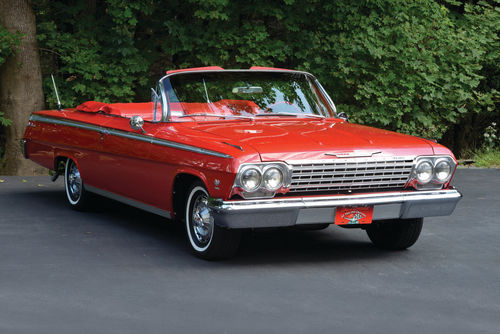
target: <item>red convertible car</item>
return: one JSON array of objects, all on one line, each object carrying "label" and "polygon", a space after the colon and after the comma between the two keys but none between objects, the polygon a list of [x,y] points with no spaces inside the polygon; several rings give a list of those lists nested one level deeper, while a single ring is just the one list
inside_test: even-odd
[{"label": "red convertible car", "polygon": [[376,247],[395,250],[409,248],[419,237],[424,217],[451,215],[462,195],[450,185],[457,163],[451,151],[433,141],[347,122],[346,114],[336,112],[335,105],[315,77],[305,72],[273,68],[253,67],[247,70],[225,70],[219,67],[204,67],[167,72],[152,92],[152,101],[145,103],[103,103],[90,101],[71,109],[37,111],[32,114],[22,141],[25,157],[56,172],[54,176],[64,175],[67,200],[73,208],[81,210],[90,204],[92,192],[184,223],[190,248],[201,258],[212,259],[227,257],[236,252],[243,229],[298,226],[317,230],[333,224],[348,228],[363,228]]}]

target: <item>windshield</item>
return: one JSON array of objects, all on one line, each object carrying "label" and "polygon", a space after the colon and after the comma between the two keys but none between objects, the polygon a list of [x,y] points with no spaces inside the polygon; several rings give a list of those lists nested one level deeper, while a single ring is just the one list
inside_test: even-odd
[{"label": "windshield", "polygon": [[223,71],[219,72],[207,72],[185,73],[171,76],[162,80],[170,110],[170,121],[212,120],[218,118],[252,118],[257,116],[296,117],[331,117],[335,115],[311,77],[303,73],[292,72],[288,73],[278,72]]}]

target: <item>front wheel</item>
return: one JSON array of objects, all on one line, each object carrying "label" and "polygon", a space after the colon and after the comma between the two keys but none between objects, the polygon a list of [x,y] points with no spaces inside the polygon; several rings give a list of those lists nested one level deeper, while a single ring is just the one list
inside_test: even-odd
[{"label": "front wheel", "polygon": [[413,219],[404,219],[381,222],[375,222],[367,227],[366,231],[370,239],[375,246],[379,248],[393,250],[402,250],[411,247],[418,239],[422,229],[423,222],[423,218],[417,218]]},{"label": "front wheel", "polygon": [[190,188],[186,201],[186,206],[185,219],[188,241],[193,252],[200,257],[209,260],[213,260],[231,257],[236,253],[241,239],[241,231],[237,230],[224,229],[216,225],[211,210],[208,206],[207,201],[209,195],[202,182],[196,182]]}]

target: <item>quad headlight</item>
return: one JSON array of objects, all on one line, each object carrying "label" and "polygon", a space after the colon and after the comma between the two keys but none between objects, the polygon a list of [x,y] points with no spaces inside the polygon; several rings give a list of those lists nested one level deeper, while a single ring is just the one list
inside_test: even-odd
[{"label": "quad headlight", "polygon": [[456,163],[452,157],[448,156],[427,156],[425,157],[421,156],[416,159],[413,171],[413,180],[417,181],[415,185],[416,189],[442,188],[443,184],[449,181],[456,167]]},{"label": "quad headlight", "polygon": [[290,173],[286,164],[282,163],[259,163],[255,164],[245,164],[240,167],[234,183],[233,188],[240,189],[240,194],[245,198],[266,198],[273,197],[280,188],[289,186],[290,180]]},{"label": "quad headlight", "polygon": [[283,173],[279,168],[275,167],[269,167],[264,173],[263,179],[264,181],[264,185],[266,189],[270,191],[274,191],[280,188],[283,184]]},{"label": "quad headlight", "polygon": [[419,163],[416,167],[415,172],[416,170],[416,176],[419,182],[422,183],[427,183],[432,179],[433,175],[433,166],[431,162],[427,160],[423,160],[419,162]]},{"label": "quad headlight", "polygon": [[240,177],[240,182],[242,187],[245,191],[250,192],[254,191],[259,188],[260,185],[262,180],[262,175],[260,169],[256,168],[257,167],[252,167],[244,170]]},{"label": "quad headlight", "polygon": [[438,160],[435,165],[434,169],[434,173],[436,177],[436,179],[442,182],[444,182],[448,180],[451,176],[452,172],[452,168],[453,168],[449,161],[445,159],[441,160]]}]

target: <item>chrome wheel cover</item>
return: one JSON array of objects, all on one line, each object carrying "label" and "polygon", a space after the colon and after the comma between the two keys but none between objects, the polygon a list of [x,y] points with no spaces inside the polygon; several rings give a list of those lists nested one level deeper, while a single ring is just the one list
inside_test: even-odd
[{"label": "chrome wheel cover", "polygon": [[77,166],[76,165],[73,161],[71,161],[67,173],[67,189],[69,197],[74,201],[78,201],[81,195],[82,189],[82,181],[80,173]]},{"label": "chrome wheel cover", "polygon": [[207,199],[206,195],[199,195],[196,199],[193,205],[191,220],[195,238],[198,244],[203,247],[209,243],[213,234],[214,223],[214,219],[211,211],[207,204]]}]

